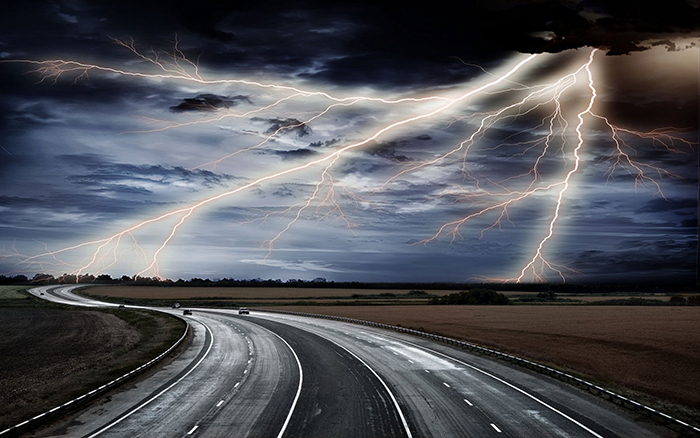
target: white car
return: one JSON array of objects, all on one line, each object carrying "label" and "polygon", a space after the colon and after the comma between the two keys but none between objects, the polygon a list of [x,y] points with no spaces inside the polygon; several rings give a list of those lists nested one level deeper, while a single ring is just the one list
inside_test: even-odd
[{"label": "white car", "polygon": [[245,314],[249,314],[250,313],[248,309],[246,308],[240,308],[238,312],[239,315]]}]

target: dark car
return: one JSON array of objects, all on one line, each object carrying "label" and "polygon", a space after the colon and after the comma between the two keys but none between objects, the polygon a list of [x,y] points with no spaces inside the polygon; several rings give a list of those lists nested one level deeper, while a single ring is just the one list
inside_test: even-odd
[{"label": "dark car", "polygon": [[184,310],[183,313],[183,315],[192,315],[192,311],[190,310]]},{"label": "dark car", "polygon": [[121,304],[117,307],[120,308],[125,308],[125,305]]},{"label": "dark car", "polygon": [[245,314],[249,314],[250,313],[248,309],[246,308],[240,308],[238,312],[239,315]]}]

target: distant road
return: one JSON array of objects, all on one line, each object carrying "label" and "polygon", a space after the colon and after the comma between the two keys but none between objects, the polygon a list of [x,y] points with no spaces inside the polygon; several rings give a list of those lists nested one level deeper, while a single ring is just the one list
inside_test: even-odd
[{"label": "distant road", "polygon": [[[427,340],[382,329],[334,321],[259,312],[239,316],[236,311],[221,309],[194,309],[189,319],[194,335],[190,346],[176,359],[101,401],[31,436],[102,437],[505,437],[673,437],[674,432],[651,424],[635,422],[631,414],[597,398],[542,375]],[[117,306],[74,295],[71,286],[34,288],[31,293],[44,299],[82,306]],[[157,309],[182,315],[182,310]]]}]

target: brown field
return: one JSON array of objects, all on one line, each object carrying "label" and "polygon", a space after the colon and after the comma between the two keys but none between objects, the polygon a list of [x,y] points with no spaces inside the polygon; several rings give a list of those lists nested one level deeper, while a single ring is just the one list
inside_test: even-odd
[{"label": "brown field", "polygon": [[608,384],[614,384],[700,410],[700,307],[564,306],[426,306],[341,307],[337,306],[285,306],[283,310],[327,314],[373,321],[425,330],[490,347],[578,373]]},{"label": "brown field", "polygon": [[[301,300],[313,300],[320,303],[326,302],[330,303],[339,300],[355,300],[352,294],[367,295],[379,295],[383,293],[390,293],[398,295],[406,294],[411,290],[373,289],[304,288],[266,287],[257,288],[247,287],[236,288],[218,287],[165,287],[131,286],[94,286],[86,290],[87,294],[98,297],[104,297],[176,300],[195,299],[211,299],[230,300],[243,303],[254,302],[258,300],[273,300],[281,304],[290,303]],[[585,303],[595,301],[602,301],[625,298],[632,296],[559,294],[560,298],[579,300]],[[512,300],[519,297],[536,296],[538,292],[516,291],[501,291]],[[429,294],[443,296],[460,291],[454,290],[425,290]],[[670,297],[663,295],[643,295],[638,298],[668,301]],[[427,298],[414,297],[409,300],[416,302],[426,302]],[[381,297],[369,299],[375,304],[386,301]]]},{"label": "brown field", "polygon": [[[87,291],[90,295],[129,298],[169,299],[180,300],[192,298],[205,298],[240,299],[272,299],[291,300],[325,298],[347,298],[354,294],[371,295],[378,295],[382,293],[405,294],[410,290],[349,289],[325,288],[257,288],[197,287],[160,287],[116,286],[98,286],[91,288]],[[429,293],[442,296],[457,291],[426,291]]]}]

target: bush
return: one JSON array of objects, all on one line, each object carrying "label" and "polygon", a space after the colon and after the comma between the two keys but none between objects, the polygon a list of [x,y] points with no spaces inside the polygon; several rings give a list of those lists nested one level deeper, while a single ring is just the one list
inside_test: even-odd
[{"label": "bush", "polygon": [[683,296],[679,295],[672,295],[669,300],[669,302],[673,305],[683,305],[688,304],[686,300]]},{"label": "bush", "polygon": [[547,301],[555,301],[557,300],[557,296],[555,292],[551,290],[540,292],[537,294],[537,298]]},{"label": "bush", "polygon": [[505,305],[510,303],[510,301],[504,294],[488,289],[482,289],[480,288],[447,295],[443,297],[438,297],[432,298],[428,304],[445,305],[449,304],[454,305]]}]

